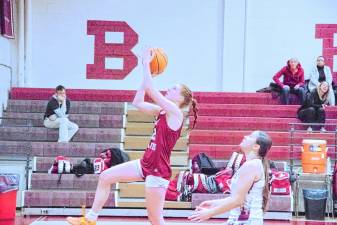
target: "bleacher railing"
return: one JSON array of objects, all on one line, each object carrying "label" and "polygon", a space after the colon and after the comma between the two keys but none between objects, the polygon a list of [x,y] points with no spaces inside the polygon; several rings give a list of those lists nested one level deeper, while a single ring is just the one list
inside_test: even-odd
[{"label": "bleacher railing", "polygon": [[[303,143],[302,145],[302,140],[304,139],[327,140],[327,156],[331,164],[327,163],[326,182],[329,194],[328,198],[327,211],[329,216],[331,212],[331,217],[334,218],[334,203],[332,194],[332,178],[334,165],[337,163],[337,124],[325,123],[289,123],[289,134],[290,142],[289,140],[290,166],[291,175],[296,174],[296,178],[299,174],[298,170],[295,174],[294,167],[296,166],[300,166],[300,164],[296,165],[295,163],[296,159],[300,159]],[[298,182],[295,182],[295,199],[294,203],[295,215],[298,216],[298,197],[299,193],[297,193],[299,188],[298,186]],[[325,128],[325,131],[320,130],[321,126]],[[308,127],[310,127],[313,129],[308,131]],[[301,133],[303,135],[301,138]]]},{"label": "bleacher railing", "polygon": [[[32,161],[32,150],[28,140],[27,141],[24,152],[10,152],[10,149],[6,151],[0,151],[2,157],[0,157],[0,161],[5,162],[25,162],[25,171],[26,189],[28,189],[29,183],[29,173],[32,168],[29,163]],[[34,123],[33,119],[26,118],[12,117],[0,117],[0,127],[33,127]],[[16,141],[11,138],[12,139],[5,140],[7,139],[1,139],[4,141]],[[0,148],[6,148],[6,146],[0,146]]]},{"label": "bleacher railing", "polygon": [[[307,139],[326,140],[327,142],[328,153],[328,157],[330,157],[331,162],[336,162],[337,158],[337,124],[325,123],[289,123],[289,136],[290,140],[289,142],[290,164],[290,171],[294,172],[293,171],[295,164],[296,154],[300,153],[302,152],[295,149],[298,147],[297,149],[301,149],[302,145],[302,140]],[[319,128],[323,126],[326,130],[322,132]],[[307,129],[309,126],[314,130],[308,131]],[[299,137],[302,133],[304,137]],[[325,137],[322,138],[323,134]]]}]

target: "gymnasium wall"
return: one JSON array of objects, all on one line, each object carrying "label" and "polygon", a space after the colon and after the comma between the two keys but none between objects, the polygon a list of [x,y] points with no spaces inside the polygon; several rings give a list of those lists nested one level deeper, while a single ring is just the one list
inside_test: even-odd
[{"label": "gymnasium wall", "polygon": [[[125,21],[138,35],[138,43],[133,49],[134,54],[139,54],[143,46],[160,46],[167,52],[169,63],[164,75],[156,78],[157,88],[164,89],[177,83],[185,83],[194,90],[205,91],[253,91],[268,85],[273,74],[281,68],[289,57],[298,57],[306,72],[310,70],[317,56],[322,54],[323,40],[315,38],[315,24],[337,24],[337,1],[333,0],[310,1],[302,0],[208,0],[162,1],[148,0],[144,1],[120,0],[31,0],[31,7],[27,12],[32,19],[29,25],[31,38],[27,44],[31,46],[31,54],[27,55],[30,62],[26,86],[39,87],[54,87],[60,83],[72,88],[115,89],[136,89],[141,82],[141,66],[136,67],[124,80],[86,79],[87,65],[94,63],[94,36],[87,34],[87,20],[114,21]],[[120,68],[120,61],[105,60],[105,68]],[[117,42],[120,38],[117,34],[107,33],[104,41]],[[337,72],[337,55],[331,63],[336,62],[333,70]],[[332,47],[337,45],[337,28]]]},{"label": "gymnasium wall", "polygon": [[53,87],[61,83],[68,87],[83,88],[124,89],[136,89],[140,85],[142,72],[141,67],[136,67],[124,80],[86,80],[86,64],[94,63],[94,35],[87,35],[87,20],[124,21],[139,35],[138,43],[133,49],[134,54],[139,54],[143,46],[158,46],[164,48],[169,58],[169,64],[164,76],[160,76],[156,81],[161,89],[180,82],[188,84],[194,89],[211,90],[218,86],[217,82],[219,75],[218,67],[221,62],[217,58],[219,42],[217,38],[219,34],[218,28],[219,18],[218,9],[220,1],[189,0],[185,1],[160,1],[150,0],[146,1],[120,0],[104,0],[100,1],[78,0],[58,0],[52,1],[34,0],[32,8],[33,12],[32,36],[32,76],[30,80],[33,86]]},{"label": "gymnasium wall", "polygon": [[0,108],[0,118],[2,115],[2,106],[6,107],[8,96],[9,91],[12,86],[18,86],[19,82],[18,75],[19,74],[18,67],[18,25],[17,27],[18,20],[18,16],[17,7],[18,3],[17,1],[13,1],[12,9],[11,14],[12,12],[12,17],[14,22],[13,27],[14,34],[14,38],[7,38],[4,36],[0,35]]},{"label": "gymnasium wall", "polygon": [[[11,79],[11,67],[12,61],[11,56],[12,58],[11,49],[11,41],[8,39],[4,38],[0,36],[0,47],[1,51],[0,56],[0,106],[2,106],[2,104],[6,104],[6,102],[8,97],[8,93],[11,83],[10,85]],[[0,118],[2,114],[2,109],[1,107],[0,114]]]}]

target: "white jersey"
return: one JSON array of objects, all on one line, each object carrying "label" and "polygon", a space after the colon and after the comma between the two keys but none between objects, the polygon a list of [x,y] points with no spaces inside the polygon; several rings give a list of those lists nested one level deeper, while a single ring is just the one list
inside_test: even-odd
[{"label": "white jersey", "polygon": [[[263,192],[265,185],[265,177],[263,165],[261,159],[253,159],[258,160],[261,166],[261,172],[262,174],[261,179],[254,183],[252,187],[246,196],[243,207],[239,207],[231,210],[229,213],[229,218],[227,222],[228,225],[263,225],[263,212],[262,208],[263,200]],[[240,168],[234,175],[231,182],[231,190],[233,190],[240,184],[238,179],[240,171]]]}]

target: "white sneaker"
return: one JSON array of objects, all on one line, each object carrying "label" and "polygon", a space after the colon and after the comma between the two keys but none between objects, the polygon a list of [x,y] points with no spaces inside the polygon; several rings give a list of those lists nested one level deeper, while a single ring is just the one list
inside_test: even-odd
[{"label": "white sneaker", "polygon": [[307,132],[312,132],[313,130],[311,126],[310,125],[307,129]]},{"label": "white sneaker", "polygon": [[320,132],[324,133],[325,131],[326,133],[326,130],[323,126],[320,130]]}]

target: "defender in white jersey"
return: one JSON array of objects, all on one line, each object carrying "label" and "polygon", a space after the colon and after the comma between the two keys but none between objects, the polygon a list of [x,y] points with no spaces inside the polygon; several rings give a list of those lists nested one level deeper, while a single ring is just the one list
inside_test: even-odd
[{"label": "defender in white jersey", "polygon": [[246,161],[236,173],[232,179],[230,196],[224,199],[205,201],[200,204],[189,218],[190,220],[199,222],[204,221],[212,217],[229,211],[229,218],[226,224],[229,225],[263,225],[263,216],[269,197],[269,178],[268,174],[269,166],[269,162],[265,157],[272,145],[272,140],[267,133],[260,131],[255,131],[245,137],[240,144],[241,150],[246,155]]}]

